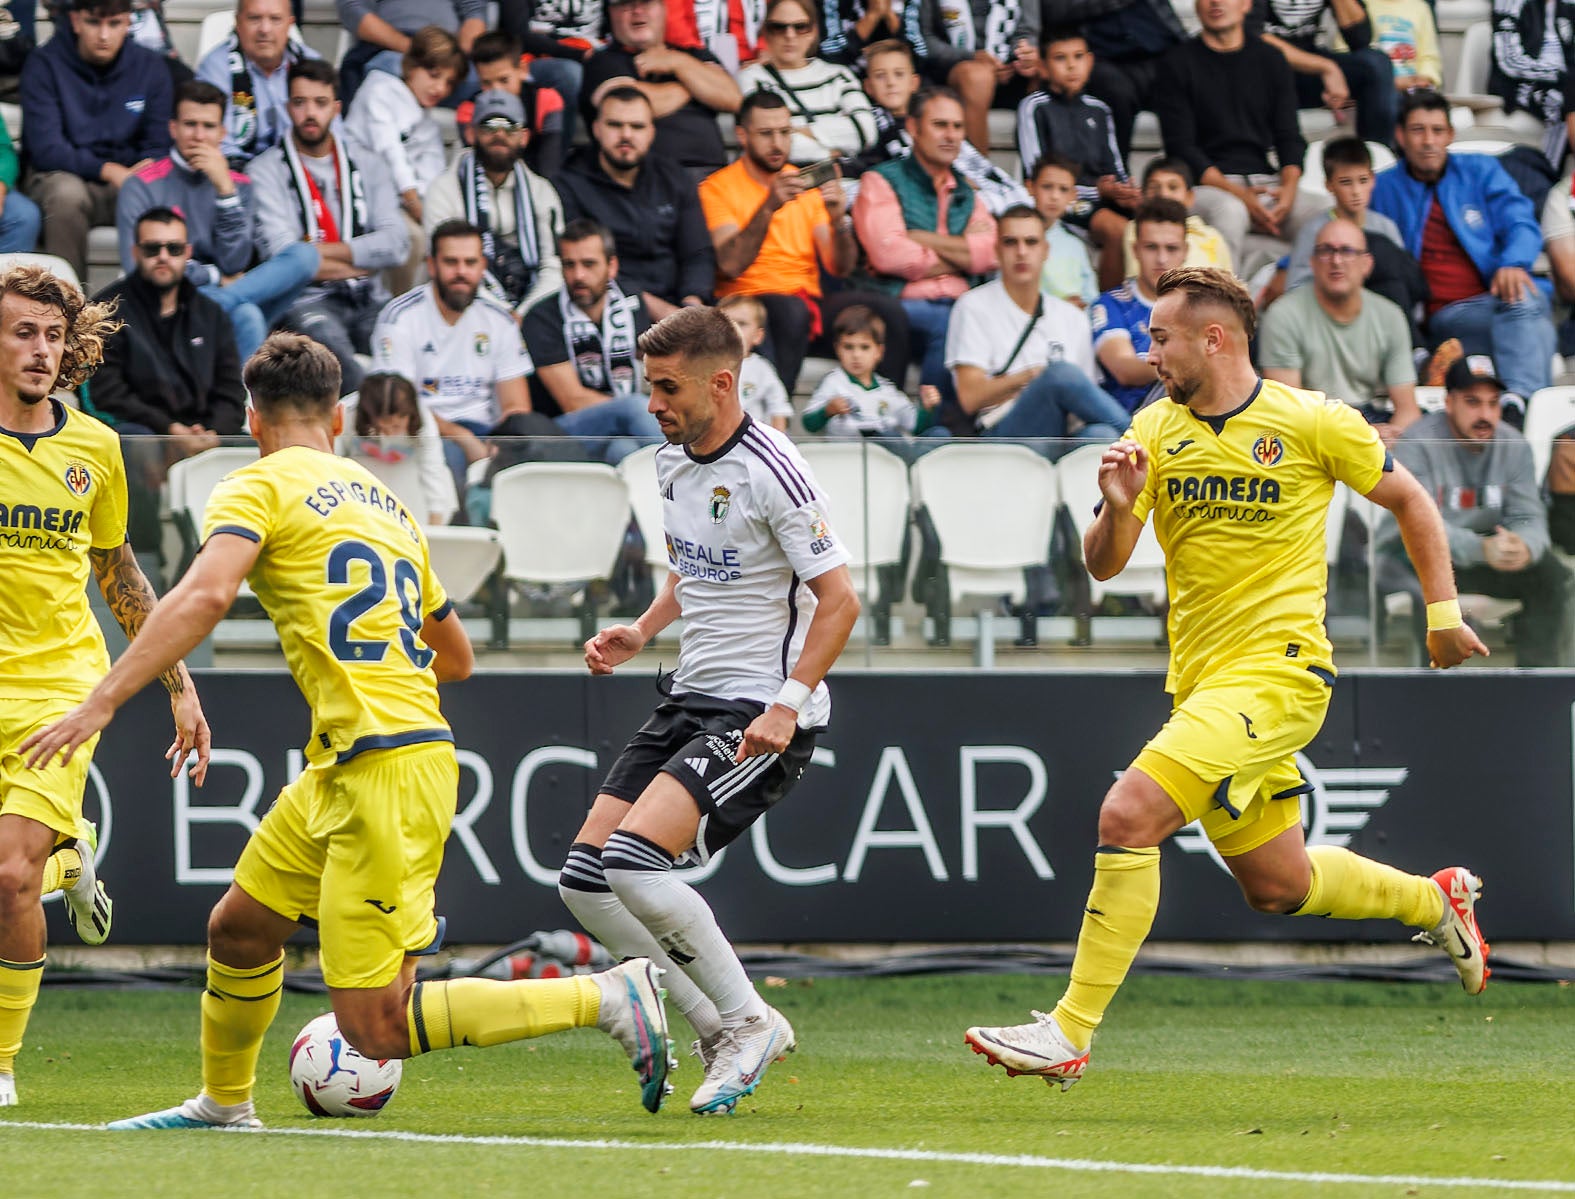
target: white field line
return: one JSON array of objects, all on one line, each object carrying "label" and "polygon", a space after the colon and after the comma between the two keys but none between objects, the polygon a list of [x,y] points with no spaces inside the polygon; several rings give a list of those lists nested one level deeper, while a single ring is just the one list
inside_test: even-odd
[{"label": "white field line", "polygon": [[[956,1164],[1084,1173],[1197,1177],[1265,1182],[1318,1183],[1366,1186],[1425,1186],[1575,1194],[1575,1181],[1513,1179],[1265,1170],[1247,1167],[1126,1162],[1013,1155],[847,1146],[805,1143],[664,1142],[520,1136],[454,1135],[328,1127],[255,1129],[253,1136],[316,1137],[425,1144],[642,1152],[718,1152],[783,1156],[885,1160],[920,1163]],[[50,1131],[105,1132],[101,1125],[0,1120],[0,1129],[7,1127]]]}]

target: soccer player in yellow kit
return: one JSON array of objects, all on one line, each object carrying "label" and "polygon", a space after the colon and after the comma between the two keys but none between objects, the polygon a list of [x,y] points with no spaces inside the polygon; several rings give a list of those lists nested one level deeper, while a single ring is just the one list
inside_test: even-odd
[{"label": "soccer player in yellow kit", "polygon": [[242,851],[231,887],[210,915],[207,984],[201,1003],[202,1091],[178,1107],[112,1123],[116,1129],[257,1127],[252,1098],[258,1052],[281,999],[284,942],[305,922],[319,927],[321,966],[340,1028],[354,1047],[371,1058],[403,1058],[463,1044],[485,1046],[582,1026],[598,1026],[622,1042],[641,1078],[643,1103],[654,1113],[666,1093],[670,1050],[657,970],[642,957],[598,975],[559,979],[414,981],[417,959],[440,945],[444,922],[434,914],[434,886],[456,805],[458,773],[452,734],[438,707],[437,683],[466,678],[474,662],[470,642],[431,567],[426,539],[409,511],[362,467],[333,453],[341,429],[340,370],[331,352],[304,336],[280,333],[270,337],[244,368],[261,459],[232,473],[216,487],[206,510],[204,547],[188,573],[154,610],[138,640],[80,706],[24,746],[33,764],[65,758],[107,724],[117,707],[213,629],[247,578],[278,630],[287,663],[313,714],[305,773],[285,787]]},{"label": "soccer player in yellow kit", "polygon": [[1085,563],[1100,580],[1119,574],[1150,516],[1167,565],[1171,659],[1166,688],[1175,699],[1172,716],[1107,793],[1100,811],[1095,871],[1067,990],[1053,1011],[1021,1026],[969,1028],[965,1040],[994,1064],[1070,1088],[1087,1066],[1091,1038],[1152,924],[1159,900],[1159,844],[1198,819],[1253,907],[1264,912],[1350,919],[1395,918],[1450,954],[1468,994],[1486,986],[1488,948],[1473,913],[1481,882],[1463,867],[1448,867],[1430,877],[1411,875],[1334,846],[1305,846],[1299,799],[1308,789],[1293,759],[1323,725],[1335,674],[1324,622],[1326,519],[1334,484],[1341,481],[1394,514],[1428,602],[1428,647],[1435,667],[1450,667],[1487,650],[1460,618],[1444,525],[1428,494],[1385,450],[1375,431],[1345,402],[1258,378],[1247,352],[1256,317],[1248,291],[1225,271],[1186,267],[1161,276],[1150,322],[1152,362],[1169,396],[1138,412],[1127,435],[1107,450],[1100,465],[1101,510],[1084,538]]},{"label": "soccer player in yellow kit", "polygon": [[[80,291],[39,267],[17,267],[0,274],[0,1107],[17,1103],[14,1063],[38,993],[45,960],[46,929],[40,896],[65,888],[69,919],[85,943],[99,944],[108,936],[112,909],[93,868],[94,831],[81,812],[92,744],[70,764],[27,770],[16,748],[26,737],[75,706],[110,666],[105,643],[84,591],[91,572],[126,636],[135,638],[156,599],[126,540],[126,480],[118,439],[104,424],[51,398],[55,389],[76,387],[101,361],[104,340],[116,327],[106,306],[86,303]],[[200,782],[208,759],[208,729],[185,667],[173,659],[159,675],[172,700],[178,735],[169,752],[177,774],[192,750],[198,754],[193,776]]]}]

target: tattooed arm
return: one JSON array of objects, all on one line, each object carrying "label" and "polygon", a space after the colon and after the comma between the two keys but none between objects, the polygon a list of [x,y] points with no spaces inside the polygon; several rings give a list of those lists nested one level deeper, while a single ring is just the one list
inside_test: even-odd
[{"label": "tattooed arm", "polygon": [[[91,567],[107,604],[128,640],[135,640],[158,600],[152,587],[138,564],[128,540],[115,549],[90,549],[89,556]],[[177,661],[157,676],[169,695],[176,728],[176,737],[165,757],[172,761],[171,777],[177,775],[191,753],[197,755],[192,775],[200,785],[206,771],[210,745],[210,732],[191,678],[183,662]]]}]

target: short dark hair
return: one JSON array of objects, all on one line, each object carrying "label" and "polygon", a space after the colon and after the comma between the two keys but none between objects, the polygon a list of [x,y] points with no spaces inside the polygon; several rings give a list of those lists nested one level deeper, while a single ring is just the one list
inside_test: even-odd
[{"label": "short dark hair", "polygon": [[1325,174],[1334,167],[1361,167],[1371,170],[1373,166],[1372,156],[1369,148],[1364,140],[1353,136],[1345,136],[1326,141],[1323,146],[1323,162]]},{"label": "short dark hair", "polygon": [[599,221],[588,217],[581,217],[570,221],[558,235],[557,242],[560,252],[562,245],[596,239],[600,241],[609,260],[616,256],[616,240],[611,230]]},{"label": "short dark hair", "polygon": [[247,362],[243,370],[243,380],[255,408],[266,419],[292,412],[305,417],[327,417],[337,405],[342,378],[339,362],[328,348],[306,335],[292,332],[276,332],[269,336]]},{"label": "short dark hair", "polygon": [[654,107],[646,93],[631,85],[621,85],[605,91],[596,107],[596,116],[600,115],[602,109],[610,102],[641,102],[652,108],[654,117]]},{"label": "short dark hair", "polygon": [[218,106],[221,110],[221,116],[228,103],[228,96],[216,86],[205,81],[194,78],[183,82],[175,91],[172,115],[178,115],[180,104],[189,103],[207,106]]},{"label": "short dark hair", "polygon": [[1230,310],[1235,316],[1249,341],[1256,332],[1256,309],[1250,294],[1244,285],[1229,272],[1214,267],[1182,267],[1167,271],[1159,279],[1156,288],[1156,299],[1177,291],[1185,296],[1189,310],[1201,304],[1210,304]]},{"label": "short dark hair", "polygon": [[1051,152],[1042,155],[1033,165],[1028,177],[1029,183],[1036,183],[1044,170],[1054,168],[1062,170],[1070,174],[1075,182],[1083,174],[1083,165],[1062,154]]},{"label": "short dark hair", "polygon": [[184,215],[176,209],[168,206],[160,205],[145,209],[137,216],[134,226],[134,237],[140,238],[142,226],[146,223],[178,223],[184,228],[190,229],[188,223]]},{"label": "short dark hair", "polygon": [[1172,224],[1181,226],[1185,230],[1188,219],[1187,209],[1178,201],[1166,198],[1156,198],[1143,201],[1136,210],[1132,219],[1132,225],[1135,233],[1138,226],[1144,223]]},{"label": "short dark hair", "polygon": [[1154,158],[1146,167],[1142,179],[1145,188],[1154,175],[1161,173],[1173,174],[1182,178],[1189,191],[1195,186],[1195,177],[1188,163],[1178,156],[1171,155]]},{"label": "short dark hair", "polygon": [[408,73],[416,69],[424,69],[434,72],[447,72],[456,83],[465,76],[467,64],[465,56],[453,34],[437,25],[427,25],[411,36],[410,43],[401,60],[402,73]]},{"label": "short dark hair", "polygon": [[439,243],[450,238],[473,237],[484,242],[483,231],[473,224],[460,218],[455,218],[441,222],[433,229],[429,244],[429,252],[433,257],[437,256]]},{"label": "short dark hair", "polygon": [[287,92],[294,82],[300,79],[331,87],[335,98],[340,99],[339,82],[339,74],[336,68],[324,59],[300,59],[290,65],[287,74]]},{"label": "short dark hair", "polygon": [[491,30],[478,36],[473,43],[469,55],[470,62],[476,66],[506,60],[518,63],[523,55],[523,46],[519,39],[510,33],[500,30]]},{"label": "short dark hair", "polygon": [[64,6],[69,10],[89,14],[100,17],[112,16],[131,12],[134,6],[131,0],[79,0],[75,3],[68,3]]},{"label": "short dark hair", "polygon": [[1046,26],[1041,33],[1040,42],[1041,53],[1047,52],[1051,45],[1059,42],[1079,40],[1087,44],[1087,36],[1082,24],[1063,22]]},{"label": "short dark hair", "polygon": [[1029,219],[1038,222],[1042,229],[1046,227],[1045,217],[1034,207],[1024,204],[1013,204],[1003,211],[996,218],[997,229],[1008,220]]},{"label": "short dark hair", "polygon": [[1403,127],[1410,115],[1418,111],[1441,112],[1452,128],[1449,102],[1443,94],[1431,88],[1423,88],[1408,92],[1401,100],[1397,117],[1397,125]]},{"label": "short dark hair", "polygon": [[376,423],[380,418],[403,415],[409,418],[411,434],[417,434],[422,428],[422,414],[414,384],[402,375],[392,372],[375,372],[363,376],[357,398],[354,431],[359,436],[366,437],[375,435],[377,431]]},{"label": "short dark hair", "polygon": [[951,87],[939,85],[928,85],[920,88],[911,99],[907,116],[916,120],[921,120],[929,104],[937,100],[949,100],[962,107],[963,103],[960,94]]},{"label": "short dark hair", "polygon": [[789,106],[783,96],[774,91],[760,88],[745,96],[737,112],[736,121],[740,126],[748,123],[750,116],[757,110],[770,111],[785,109]]},{"label": "short dark hair", "polygon": [[699,361],[723,364],[736,375],[743,361],[744,347],[736,326],[721,310],[712,307],[686,306],[668,315],[640,335],[637,345],[644,357],[680,356],[687,362]]},{"label": "short dark hair", "polygon": [[913,47],[903,38],[887,38],[865,47],[863,52],[866,66],[877,57],[893,54],[902,54],[912,66],[916,65]]},{"label": "short dark hair", "polygon": [[882,317],[867,305],[855,304],[846,307],[839,312],[833,324],[833,343],[845,337],[866,334],[878,346],[885,346],[886,325]]}]

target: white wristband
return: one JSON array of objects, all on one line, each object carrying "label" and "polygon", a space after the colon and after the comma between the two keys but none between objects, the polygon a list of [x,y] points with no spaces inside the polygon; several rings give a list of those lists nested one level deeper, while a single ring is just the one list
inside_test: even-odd
[{"label": "white wristband", "polygon": [[802,682],[790,677],[783,682],[774,702],[789,709],[798,714],[811,697],[812,689]]}]

